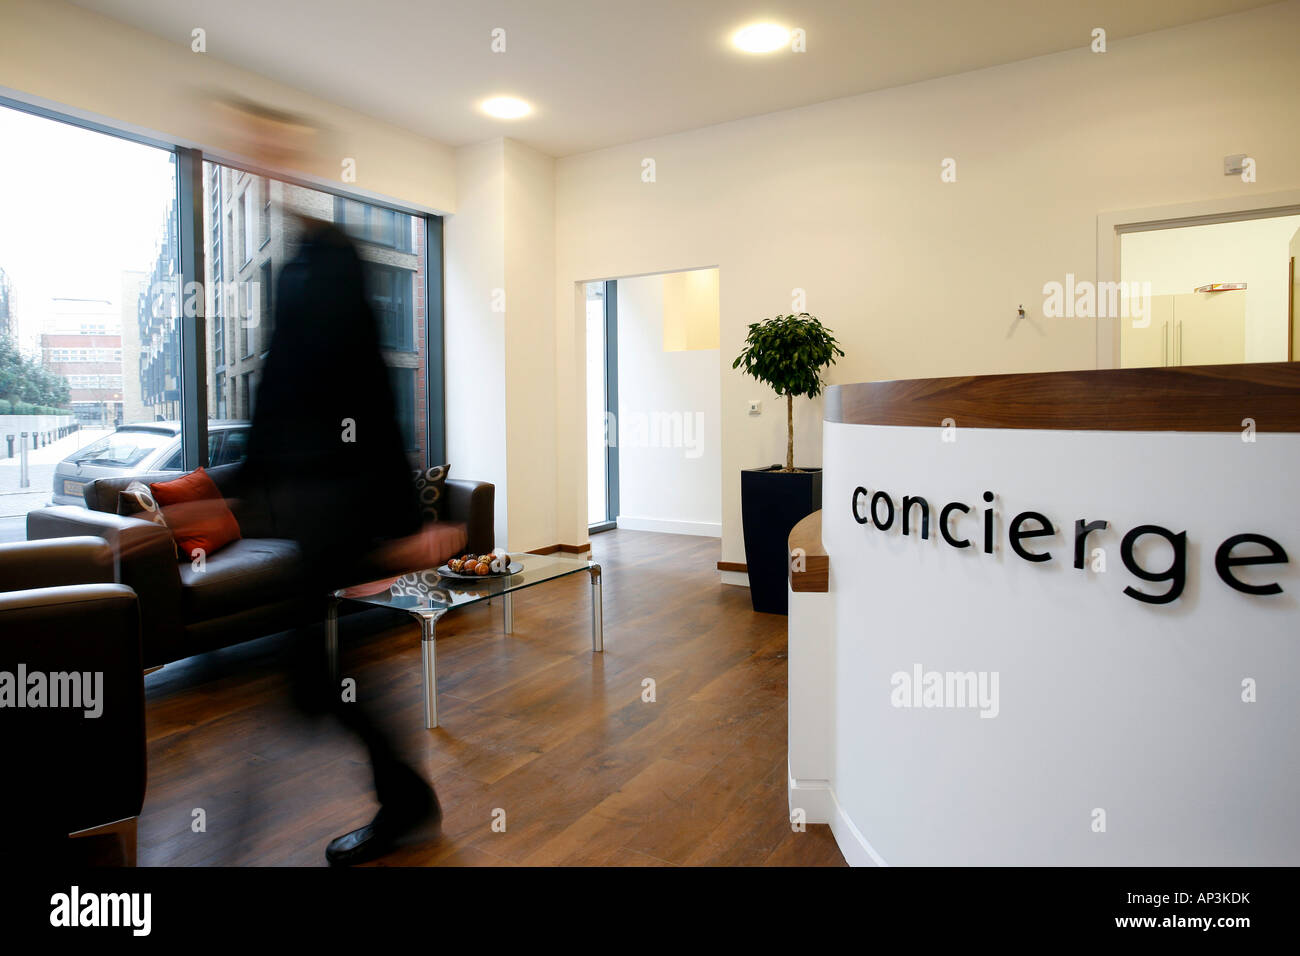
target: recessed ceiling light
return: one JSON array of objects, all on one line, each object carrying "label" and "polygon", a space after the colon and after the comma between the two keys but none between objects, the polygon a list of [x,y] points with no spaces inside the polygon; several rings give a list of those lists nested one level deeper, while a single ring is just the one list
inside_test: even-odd
[{"label": "recessed ceiling light", "polygon": [[761,23],[747,26],[739,30],[732,38],[734,45],[743,51],[751,53],[766,53],[773,52],[789,45],[791,38],[789,30],[777,24]]},{"label": "recessed ceiling light", "polygon": [[481,104],[481,109],[490,116],[501,119],[514,119],[522,117],[530,113],[533,109],[526,101],[510,96],[496,96],[484,100]]}]

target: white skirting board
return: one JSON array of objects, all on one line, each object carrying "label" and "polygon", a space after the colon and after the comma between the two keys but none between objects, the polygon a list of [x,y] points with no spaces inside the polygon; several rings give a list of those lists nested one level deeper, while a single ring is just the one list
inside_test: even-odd
[{"label": "white skirting board", "polygon": [[884,867],[889,866],[866,839],[843,811],[828,780],[797,780],[790,778],[787,771],[788,802],[792,814],[795,808],[803,808],[807,824],[829,824],[837,845],[849,865],[855,867]]},{"label": "white skirting board", "polygon": [[617,527],[621,529],[702,536],[721,538],[721,522],[701,522],[629,516],[620,515],[617,519]]}]

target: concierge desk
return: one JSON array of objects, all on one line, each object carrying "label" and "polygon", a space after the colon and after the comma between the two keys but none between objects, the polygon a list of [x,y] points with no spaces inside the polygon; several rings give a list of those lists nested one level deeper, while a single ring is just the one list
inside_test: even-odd
[{"label": "concierge desk", "polygon": [[1300,865],[1300,364],[1277,364],[1091,371],[884,382],[831,387],[826,398],[822,510],[793,531],[789,655],[789,793],[792,821],[827,822],[852,864]]}]

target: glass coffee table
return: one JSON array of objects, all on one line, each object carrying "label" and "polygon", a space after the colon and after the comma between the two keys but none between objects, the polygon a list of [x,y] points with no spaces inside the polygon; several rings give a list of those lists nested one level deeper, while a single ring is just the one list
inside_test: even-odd
[{"label": "glass coffee table", "polygon": [[351,588],[331,594],[326,624],[327,648],[332,672],[337,675],[338,645],[337,605],[344,600],[402,610],[419,620],[422,631],[423,687],[426,728],[438,727],[435,628],[437,620],[454,608],[502,598],[504,634],[513,633],[512,596],[514,592],[571,575],[585,573],[590,575],[592,587],[592,608],[591,625],[593,653],[603,653],[603,615],[600,565],[591,561],[554,555],[517,554],[509,556],[510,566],[519,565],[517,573],[473,579],[446,577],[432,569],[406,574],[376,587],[373,594],[358,593],[363,588]]}]

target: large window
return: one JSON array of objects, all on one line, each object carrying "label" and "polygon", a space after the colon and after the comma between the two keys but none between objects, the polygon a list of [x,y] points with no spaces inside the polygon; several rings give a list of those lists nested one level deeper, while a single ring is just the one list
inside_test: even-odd
[{"label": "large window", "polygon": [[[80,504],[83,484],[94,478],[225,463],[241,459],[262,370],[270,350],[279,268],[296,254],[296,224],[303,216],[335,222],[353,238],[366,265],[368,292],[391,377],[400,424],[413,465],[440,463],[443,452],[440,221],[207,162],[191,149],[144,143],[0,100],[0,287],[0,458],[12,416],[50,413],[53,422],[29,449],[29,483],[20,487],[20,468],[0,466],[0,540],[22,540],[27,510],[49,503]],[[99,454],[77,461],[77,452],[106,438],[105,448],[134,447],[143,453],[134,463]],[[186,248],[187,238],[198,235],[202,248]]]},{"label": "large window", "polygon": [[[220,318],[212,323],[213,342],[208,350],[208,417],[230,420],[229,429],[246,428],[255,405],[258,379],[269,354],[275,309],[275,287],[281,267],[296,255],[301,221],[305,218],[335,222],[352,237],[365,264],[367,289],[381,344],[392,373],[391,378],[399,420],[413,464],[423,466],[429,456],[427,343],[428,257],[424,219],[296,184],[265,178],[217,164],[205,163],[205,215],[210,247],[207,251],[209,313]],[[232,216],[236,226],[234,255],[220,226]],[[261,222],[255,243],[252,222]],[[435,365],[435,379],[440,385],[441,369]],[[227,383],[238,383],[232,393]]]},{"label": "large window", "polygon": [[[0,105],[0,273],[6,293],[4,321],[0,324],[0,540],[23,540],[26,513],[47,503],[80,503],[84,481],[149,465],[160,446],[175,441],[180,410],[180,277],[177,172],[174,152]],[[28,475],[24,486],[19,464],[22,432],[27,431]],[[132,425],[171,422],[155,433],[118,431]],[[5,435],[15,434],[14,459],[9,459]]]}]

